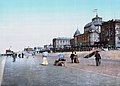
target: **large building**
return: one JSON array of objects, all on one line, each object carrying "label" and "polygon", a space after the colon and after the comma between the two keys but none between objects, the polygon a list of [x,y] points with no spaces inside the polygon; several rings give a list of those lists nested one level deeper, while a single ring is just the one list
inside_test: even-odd
[{"label": "large building", "polygon": [[102,25],[101,34],[101,43],[103,47],[115,48],[120,47],[120,20],[111,20],[106,22],[105,21]]},{"label": "large building", "polygon": [[101,20],[103,19],[97,15],[96,16],[95,18],[92,18],[92,22],[89,23],[85,25],[84,30],[84,34],[88,34],[89,38],[89,45],[91,46],[96,45],[94,44],[100,42],[100,36],[102,23],[103,23],[105,22]]},{"label": "large building", "polygon": [[88,47],[91,48],[89,47],[94,47],[96,43],[100,43],[100,37],[102,22],[103,24],[102,18],[97,15],[96,14],[95,18],[92,18],[92,22],[89,23],[85,25],[84,29],[84,33],[82,34],[79,33],[81,32],[77,29],[74,35],[74,39],[71,40],[71,46],[76,49],[79,50],[87,49]]},{"label": "large building", "polygon": [[99,48],[105,47],[110,48],[117,48],[119,47],[120,49],[120,20],[114,20],[106,21],[106,22],[101,20],[103,19],[97,15],[93,18],[92,17],[92,21],[84,26],[84,32],[82,35],[80,32],[78,29],[78,27],[74,34],[72,39],[64,38],[57,38],[53,39],[53,46],[54,50],[61,50],[65,49],[65,46],[70,47],[71,47],[71,50],[90,50],[94,47]]},{"label": "large building", "polygon": [[62,51],[66,49],[71,47],[70,44],[70,42],[71,38],[63,37],[57,37],[59,38],[54,38],[53,41],[53,50],[54,52],[58,51]]}]

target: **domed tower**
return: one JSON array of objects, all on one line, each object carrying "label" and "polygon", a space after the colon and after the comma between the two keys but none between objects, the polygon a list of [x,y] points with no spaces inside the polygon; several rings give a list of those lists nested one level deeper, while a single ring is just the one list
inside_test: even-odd
[{"label": "domed tower", "polygon": [[90,45],[94,45],[96,43],[100,41],[100,36],[102,23],[105,21],[102,21],[102,18],[98,16],[98,14],[96,14],[96,15],[93,19],[92,17],[92,22],[89,23],[85,25],[84,29],[84,33],[87,34],[89,34],[89,43]]},{"label": "domed tower", "polygon": [[102,21],[102,18],[98,16],[98,14],[96,14],[96,15],[93,19],[92,17],[92,22],[89,23],[85,25],[84,29],[84,33],[93,32],[95,31],[99,33],[101,32],[101,26],[104,21]]},{"label": "domed tower", "polygon": [[77,46],[78,44],[78,35],[80,35],[80,31],[78,29],[78,27],[74,34],[74,45]]},{"label": "domed tower", "polygon": [[80,35],[80,31],[78,29],[78,27],[74,34],[74,37],[78,35]]},{"label": "domed tower", "polygon": [[94,24],[92,24],[89,28],[89,32],[95,32],[96,30],[96,28]]}]

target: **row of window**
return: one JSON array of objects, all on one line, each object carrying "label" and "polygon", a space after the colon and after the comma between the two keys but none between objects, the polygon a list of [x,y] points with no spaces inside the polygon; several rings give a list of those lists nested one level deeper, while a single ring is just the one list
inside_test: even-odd
[{"label": "row of window", "polygon": [[60,40],[56,41],[57,45],[58,43],[63,44],[65,43],[68,44],[70,43],[70,39],[69,41],[67,40]]}]

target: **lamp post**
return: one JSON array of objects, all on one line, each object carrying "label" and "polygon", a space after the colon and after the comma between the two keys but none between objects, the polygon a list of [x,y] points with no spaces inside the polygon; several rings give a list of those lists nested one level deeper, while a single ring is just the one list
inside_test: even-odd
[{"label": "lamp post", "polygon": [[110,28],[109,26],[108,33],[108,51],[110,47]]},{"label": "lamp post", "polygon": [[109,51],[109,41],[110,39],[108,37],[107,41],[108,39],[108,45],[107,43],[108,47],[107,45]]}]

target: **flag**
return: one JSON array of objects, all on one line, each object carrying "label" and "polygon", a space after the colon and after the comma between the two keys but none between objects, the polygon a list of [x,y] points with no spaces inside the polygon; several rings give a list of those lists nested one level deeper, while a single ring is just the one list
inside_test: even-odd
[{"label": "flag", "polygon": [[97,12],[97,9],[94,9],[93,12]]}]

